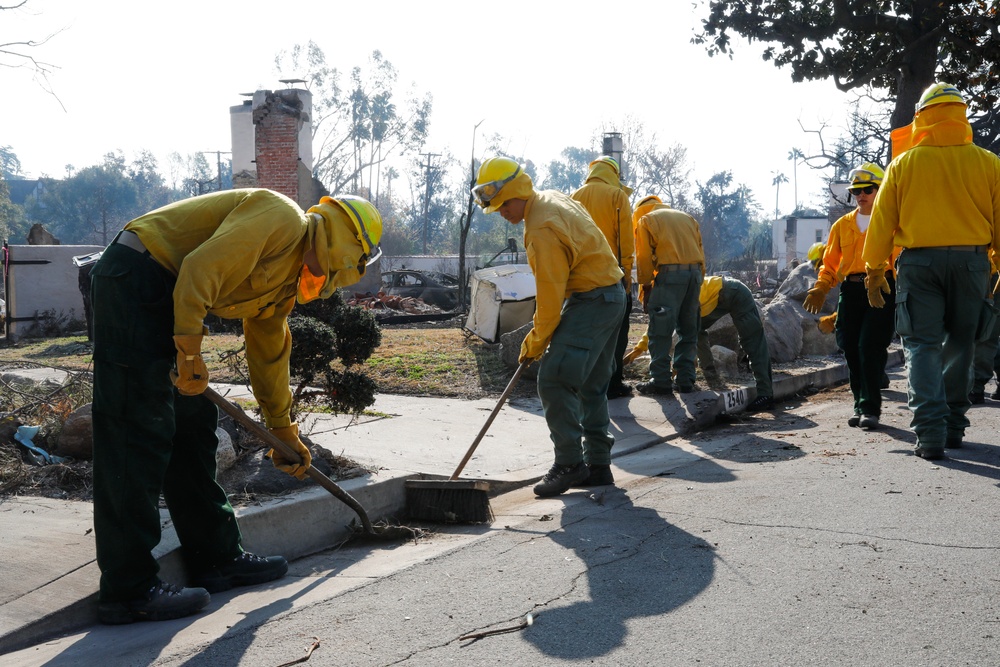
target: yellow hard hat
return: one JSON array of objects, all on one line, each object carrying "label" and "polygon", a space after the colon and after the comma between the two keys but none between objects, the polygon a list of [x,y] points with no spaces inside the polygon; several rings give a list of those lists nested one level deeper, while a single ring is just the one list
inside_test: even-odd
[{"label": "yellow hard hat", "polygon": [[502,202],[494,206],[491,205],[504,187],[523,172],[521,166],[514,160],[504,157],[495,157],[484,160],[478,172],[476,183],[472,190],[476,203],[488,213],[495,211]]},{"label": "yellow hard hat", "polygon": [[816,242],[808,248],[807,257],[810,262],[815,262],[821,260],[825,250],[826,245],[822,242]]},{"label": "yellow hard hat", "polygon": [[848,177],[850,181],[849,190],[861,189],[872,185],[879,187],[882,183],[884,176],[884,170],[876,164],[871,162],[867,162],[855,169],[851,170]]},{"label": "yellow hard hat", "polygon": [[361,243],[364,253],[361,259],[364,266],[369,265],[381,256],[380,241],[383,225],[380,213],[377,208],[366,199],[352,195],[338,195],[334,197],[322,197],[319,204],[335,204],[345,211],[354,224],[358,239]]},{"label": "yellow hard hat", "polygon": [[947,103],[958,103],[964,105],[968,104],[965,99],[957,88],[951,84],[940,82],[936,82],[928,87],[922,94],[915,107],[915,111],[919,112],[925,108],[932,105]]},{"label": "yellow hard hat", "polygon": [[620,176],[620,167],[617,161],[612,157],[608,155],[603,155],[590,162],[589,167],[593,167],[595,165],[599,163],[605,163],[609,165],[614,170],[615,174]]}]

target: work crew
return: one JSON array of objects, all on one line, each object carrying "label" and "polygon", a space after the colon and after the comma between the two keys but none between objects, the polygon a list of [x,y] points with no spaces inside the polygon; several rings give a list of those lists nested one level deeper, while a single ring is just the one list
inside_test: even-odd
[{"label": "work crew", "polygon": [[[331,296],[337,287],[354,284],[377,255],[382,224],[378,211],[364,199],[348,196],[323,199],[305,213],[289,198],[266,189],[237,189],[212,193],[167,205],[127,223],[91,271],[94,321],[94,519],[98,562],[101,572],[98,614],[101,621],[113,624],[177,618],[197,612],[209,602],[211,592],[273,580],[284,575],[288,564],[282,556],[260,557],[244,551],[234,511],[216,479],[218,409],[203,393],[210,379],[201,351],[207,313],[243,321],[251,386],[268,428],[300,456],[298,464],[271,450],[273,465],[301,480],[311,464],[311,457],[290,417],[291,397],[289,376],[290,332],[286,319],[294,304]],[[157,562],[150,551],[160,542],[159,498],[162,491],[182,548],[192,586],[181,588],[159,579]]]},{"label": "work crew", "polygon": [[606,395],[612,371],[616,336],[625,306],[625,296],[621,281],[623,274],[603,234],[583,207],[567,195],[553,190],[535,191],[531,178],[516,161],[503,157],[494,157],[482,162],[472,194],[486,213],[497,211],[512,225],[524,221],[523,241],[536,283],[536,306],[532,327],[522,344],[518,361],[522,363],[540,360],[537,376],[537,390],[554,447],[555,463],[534,489],[536,496],[557,496],[573,486],[613,485],[610,454],[613,443]]},{"label": "work crew", "polygon": [[[853,414],[848,420],[848,426],[870,430],[878,428],[882,407],[881,387],[888,354],[887,349],[893,337],[894,273],[892,262],[886,267],[885,281],[889,287],[885,307],[875,309],[869,304],[865,284],[866,270],[862,253],[877,192],[884,178],[884,169],[873,163],[867,162],[850,172],[848,192],[857,203],[856,208],[840,218],[832,225],[822,258],[818,278],[804,299],[803,306],[809,313],[820,314],[830,289],[840,284],[835,329],[837,344],[844,353],[848,368],[850,386],[853,397]],[[890,259],[894,261],[900,249],[895,248]]]},{"label": "work crew", "polygon": [[[659,197],[647,196],[638,202],[633,217],[635,224],[637,277],[643,309],[649,316],[648,332],[651,361],[649,367],[650,380],[635,385],[641,394],[673,396],[674,383],[682,394],[695,391],[695,364],[700,310],[699,295],[705,267],[705,260],[699,225],[693,217],[662,203]],[[674,331],[678,334],[678,343],[673,347]],[[672,375],[672,364],[677,377]]]},{"label": "work crew", "polygon": [[604,235],[624,274],[622,281],[626,294],[625,311],[616,338],[613,370],[607,394],[608,399],[632,395],[632,388],[624,382],[622,360],[628,341],[630,315],[633,307],[631,295],[632,272],[634,259],[634,235],[632,225],[632,213],[629,197],[632,190],[621,183],[619,166],[616,160],[609,156],[601,156],[590,163],[588,176],[583,186],[573,193],[572,198],[581,203]]},{"label": "work crew", "polygon": [[887,170],[877,196],[863,253],[867,272],[866,284],[871,305],[877,308],[884,305],[883,293],[892,293],[885,274],[895,245],[903,248],[897,262],[895,324],[905,351],[909,385],[908,402],[912,414],[911,425],[917,436],[916,455],[926,459],[942,459],[946,447],[960,447],[967,427],[975,340],[989,287],[990,251],[1000,247],[1000,157],[974,145],[964,97],[953,85],[935,82],[920,97],[912,125],[892,131],[895,156]]},{"label": "work crew", "polygon": [[[727,314],[731,315],[738,334],[740,345],[748,355],[756,386],[756,397],[746,406],[746,411],[753,412],[770,409],[773,405],[773,382],[769,350],[761,319],[751,292],[747,286],[740,281],[727,277],[709,276],[704,279],[700,292],[700,323],[697,347],[698,361],[706,375],[717,375],[707,332],[712,325]],[[648,331],[624,358],[623,363],[627,366],[648,349]]]},{"label": "work crew", "polygon": [[750,289],[740,281],[729,277],[709,276],[704,279],[700,292],[700,323],[697,348],[699,364],[706,375],[715,374],[715,367],[707,330],[726,314],[731,316],[741,346],[749,359],[750,368],[755,380],[756,397],[746,406],[746,411],[753,412],[770,409],[774,404],[772,373],[770,353],[760,314]]}]

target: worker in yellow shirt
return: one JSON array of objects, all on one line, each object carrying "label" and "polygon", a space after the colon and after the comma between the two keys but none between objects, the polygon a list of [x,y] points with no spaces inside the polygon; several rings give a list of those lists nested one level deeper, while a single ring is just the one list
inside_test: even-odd
[{"label": "worker in yellow shirt", "polygon": [[610,453],[613,445],[607,401],[607,390],[613,367],[615,343],[625,305],[622,271],[603,234],[583,207],[567,195],[553,190],[535,191],[531,178],[516,161],[503,157],[493,157],[482,162],[472,191],[476,201],[486,213],[499,212],[510,224],[524,223],[524,244],[536,284],[536,306],[532,328],[523,341],[519,359],[521,363],[538,360],[537,389],[554,448],[555,463],[534,489],[536,496],[557,496],[574,486],[596,486],[613,484]]},{"label": "worker in yellow shirt", "polygon": [[917,437],[916,456],[931,460],[943,458],[946,447],[960,447],[967,427],[975,339],[986,336],[991,322],[983,316],[991,271],[990,251],[1000,249],[1000,157],[972,144],[973,132],[967,118],[966,101],[959,90],[947,83],[934,83],[921,95],[911,127],[893,130],[894,156],[877,195],[863,252],[867,272],[866,285],[871,306],[884,307],[884,295],[892,292],[887,280],[888,261],[896,245],[903,248],[897,262],[895,322],[906,356],[909,386],[908,397],[912,427]]},{"label": "worker in yellow shirt", "polygon": [[[894,296],[894,272],[891,261],[886,276],[890,290],[886,297],[886,308],[874,308],[869,304],[864,282],[866,274],[862,253],[876,195],[884,177],[884,169],[873,163],[867,162],[850,172],[848,191],[858,204],[856,208],[840,218],[832,225],[822,258],[817,280],[809,291],[803,303],[805,310],[814,314],[820,314],[830,289],[839,284],[840,288],[835,328],[837,344],[844,351],[854,403],[853,414],[848,420],[848,426],[869,430],[878,428],[881,414],[881,391],[888,346],[894,334],[893,314]],[[894,260],[900,250],[896,247],[890,259]]]},{"label": "worker in yellow shirt", "polygon": [[[644,311],[649,315],[648,333],[651,358],[648,381],[637,384],[637,388],[642,394],[673,396],[674,380],[681,394],[695,391],[695,364],[700,310],[699,295],[705,267],[705,260],[699,225],[694,218],[665,204],[657,196],[647,196],[638,202],[632,218],[635,222],[637,279],[640,285]],[[672,345],[675,330],[678,336],[677,345]],[[673,378],[672,365],[677,374]]]},{"label": "worker in yellow shirt", "polygon": [[704,279],[700,292],[700,310],[701,320],[698,341],[698,359],[704,373],[712,373],[715,369],[707,332],[710,327],[727,314],[731,316],[738,335],[740,345],[748,356],[756,387],[756,397],[747,406],[746,411],[753,412],[770,409],[774,404],[771,360],[769,349],[761,318],[752,294],[748,287],[740,281],[729,277],[709,276]]},{"label": "worker in yellow shirt", "polygon": [[[700,292],[700,310],[701,320],[697,348],[699,363],[706,374],[715,373],[715,367],[707,332],[710,327],[727,314],[731,315],[738,334],[740,344],[749,357],[751,370],[755,377],[756,397],[747,406],[746,411],[753,412],[770,409],[774,404],[771,360],[763,325],[752,294],[747,286],[738,280],[726,277],[709,276],[704,279]],[[644,333],[641,339],[622,360],[626,366],[648,349],[648,333]]]},{"label": "worker in yellow shirt", "polygon": [[[91,272],[94,342],[93,457],[96,554],[101,573],[98,618],[111,624],[174,619],[196,613],[209,602],[210,593],[270,581],[286,574],[287,562],[280,556],[262,557],[243,551],[241,534],[232,507],[215,477],[218,409],[204,394],[210,376],[201,352],[206,314],[242,320],[251,387],[270,431],[300,455],[297,463],[271,451],[273,465],[301,480],[312,460],[290,417],[289,357],[292,343],[287,318],[295,303],[330,297],[338,287],[354,284],[379,253],[382,219],[372,203],[355,196],[324,197],[306,213],[290,198],[266,189],[222,190],[170,204],[130,221],[107,248]],[[160,540],[161,518],[158,507],[161,491],[180,541],[192,586],[181,588],[160,580],[152,550]]]},{"label": "worker in yellow shirt", "polygon": [[623,283],[626,294],[626,306],[622,321],[616,336],[615,363],[607,394],[609,399],[632,395],[632,388],[623,381],[622,357],[628,342],[629,321],[632,310],[631,280],[634,257],[634,237],[632,225],[632,211],[629,199],[632,190],[620,182],[620,167],[614,158],[604,155],[591,162],[588,175],[584,185],[572,194],[572,198],[582,204],[604,235],[624,274]]}]

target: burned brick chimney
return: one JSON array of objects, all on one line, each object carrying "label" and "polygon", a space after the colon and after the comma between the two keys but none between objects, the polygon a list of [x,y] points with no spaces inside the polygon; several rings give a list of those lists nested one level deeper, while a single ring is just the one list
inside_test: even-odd
[{"label": "burned brick chimney", "polygon": [[258,90],[242,105],[231,108],[231,123],[233,143],[233,187],[263,187],[285,194],[305,209],[313,205],[318,200],[320,187],[312,178],[311,111],[311,94],[306,90],[292,88],[274,91]]}]

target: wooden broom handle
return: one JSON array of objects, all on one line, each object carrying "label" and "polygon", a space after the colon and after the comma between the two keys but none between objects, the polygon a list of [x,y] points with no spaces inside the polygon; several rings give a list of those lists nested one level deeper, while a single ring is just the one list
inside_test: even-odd
[{"label": "wooden broom handle", "polygon": [[[204,390],[204,395],[230,417],[250,431],[267,445],[280,452],[286,458],[296,463],[302,463],[302,457],[279,438],[251,418],[241,409],[209,387]],[[307,470],[306,474],[357,513],[363,526],[365,533],[374,534],[374,529],[366,512],[359,502],[328,477],[311,465]]]},{"label": "wooden broom handle", "polygon": [[481,429],[470,447],[456,469],[449,480],[456,480],[475,451],[507,399],[515,387],[523,371],[532,361],[523,361],[517,368],[487,420]]}]

